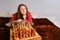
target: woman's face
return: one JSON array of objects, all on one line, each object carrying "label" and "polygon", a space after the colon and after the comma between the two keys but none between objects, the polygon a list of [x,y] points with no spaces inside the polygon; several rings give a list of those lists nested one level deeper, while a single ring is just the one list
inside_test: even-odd
[{"label": "woman's face", "polygon": [[23,15],[27,13],[27,10],[25,6],[21,6],[20,9],[21,14],[23,14]]}]

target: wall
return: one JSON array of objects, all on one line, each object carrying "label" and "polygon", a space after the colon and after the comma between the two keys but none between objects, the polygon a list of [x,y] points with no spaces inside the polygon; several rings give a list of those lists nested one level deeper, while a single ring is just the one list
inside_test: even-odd
[{"label": "wall", "polygon": [[31,13],[34,19],[35,18],[47,18],[53,22],[58,26],[60,27],[60,21],[59,23],[60,17],[59,19],[60,15],[60,0],[0,0],[0,16],[4,16],[4,17],[8,16],[9,17],[14,13],[15,13],[19,4],[23,3],[27,5],[29,9],[29,10]]}]

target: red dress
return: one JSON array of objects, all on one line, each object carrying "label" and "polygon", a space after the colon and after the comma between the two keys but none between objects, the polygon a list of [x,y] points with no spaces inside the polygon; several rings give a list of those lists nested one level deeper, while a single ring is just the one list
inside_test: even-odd
[{"label": "red dress", "polygon": [[[28,12],[27,17],[28,15],[27,21],[32,22],[32,16],[30,12]],[[16,13],[14,15],[13,13],[13,17],[8,21],[10,22],[14,21],[16,17]]]}]

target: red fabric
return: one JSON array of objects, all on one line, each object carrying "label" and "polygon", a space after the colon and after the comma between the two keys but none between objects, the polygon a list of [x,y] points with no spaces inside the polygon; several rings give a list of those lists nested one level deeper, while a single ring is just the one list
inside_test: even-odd
[{"label": "red fabric", "polygon": [[[30,12],[28,12],[27,17],[28,15],[27,21],[32,22],[32,16]],[[16,17],[16,13],[14,15],[13,13],[13,17],[10,19],[9,23],[10,22],[14,21]]]},{"label": "red fabric", "polygon": [[30,22],[32,22],[32,16],[30,12],[29,11],[27,20]]},{"label": "red fabric", "polygon": [[13,17],[8,21],[10,22],[14,21],[16,17],[16,13],[14,15],[13,13]]}]

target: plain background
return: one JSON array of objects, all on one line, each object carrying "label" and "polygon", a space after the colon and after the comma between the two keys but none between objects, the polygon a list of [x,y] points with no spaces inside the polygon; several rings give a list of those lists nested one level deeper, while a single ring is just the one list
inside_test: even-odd
[{"label": "plain background", "polygon": [[26,4],[28,8],[31,13],[33,18],[47,18],[60,28],[60,0],[0,0],[0,16],[7,17],[11,17],[13,13],[15,13],[17,10],[18,5],[24,3],[22,4]]}]

